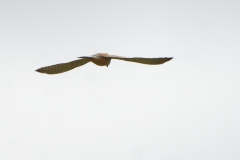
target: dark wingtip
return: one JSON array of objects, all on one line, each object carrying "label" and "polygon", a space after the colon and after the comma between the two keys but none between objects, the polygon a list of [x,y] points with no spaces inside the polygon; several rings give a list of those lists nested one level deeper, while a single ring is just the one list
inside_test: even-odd
[{"label": "dark wingtip", "polygon": [[44,73],[46,72],[43,72],[43,69],[42,71],[40,67],[39,69],[36,69],[35,71],[40,73]]},{"label": "dark wingtip", "polygon": [[34,71],[39,72],[40,72],[40,69],[37,69]]},{"label": "dark wingtip", "polygon": [[173,59],[173,57],[165,57],[165,62],[162,63],[164,63],[169,61]]},{"label": "dark wingtip", "polygon": [[169,61],[173,59],[173,57],[167,57],[167,61]]}]

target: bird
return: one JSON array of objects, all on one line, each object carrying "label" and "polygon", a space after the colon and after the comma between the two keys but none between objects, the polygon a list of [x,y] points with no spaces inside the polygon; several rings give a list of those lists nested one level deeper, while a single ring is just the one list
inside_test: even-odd
[{"label": "bird", "polygon": [[99,66],[109,66],[112,59],[123,60],[123,61],[134,62],[144,64],[153,65],[157,65],[162,64],[166,62],[171,60],[174,57],[165,57],[153,58],[133,57],[131,58],[118,56],[116,55],[112,55],[105,53],[98,53],[91,56],[85,56],[77,57],[81,59],[79,59],[69,62],[65,63],[61,63],[44,67],[43,67],[36,70],[34,71],[47,74],[57,74],[61,73],[66,72],[75,68],[86,64],[89,62],[91,62]]}]

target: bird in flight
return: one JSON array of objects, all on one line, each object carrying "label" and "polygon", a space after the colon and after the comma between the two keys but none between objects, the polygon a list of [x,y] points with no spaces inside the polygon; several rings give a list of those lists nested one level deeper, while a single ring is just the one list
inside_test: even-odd
[{"label": "bird in flight", "polygon": [[168,57],[152,58],[146,58],[136,57],[130,58],[113,55],[110,55],[106,53],[98,53],[96,54],[91,56],[87,56],[77,57],[82,59],[75,60],[67,63],[62,63],[44,67],[37,69],[36,71],[41,73],[52,74],[57,74],[61,73],[66,72],[75,68],[86,64],[90,61],[99,66],[106,66],[108,67],[112,59],[122,60],[130,62],[134,62],[143,64],[154,65],[162,64],[172,59],[172,57]]}]

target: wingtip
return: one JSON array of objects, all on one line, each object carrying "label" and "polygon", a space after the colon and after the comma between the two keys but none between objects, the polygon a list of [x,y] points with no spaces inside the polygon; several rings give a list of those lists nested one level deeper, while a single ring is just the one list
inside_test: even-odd
[{"label": "wingtip", "polygon": [[37,69],[34,71],[39,72],[40,72],[40,69]]},{"label": "wingtip", "polygon": [[166,58],[168,62],[169,61],[173,59],[173,57],[168,57]]},{"label": "wingtip", "polygon": [[43,70],[41,70],[41,68],[34,70],[39,73],[44,73],[46,72],[43,72]]},{"label": "wingtip", "polygon": [[165,57],[165,62],[164,63],[169,61],[173,59],[173,57]]}]

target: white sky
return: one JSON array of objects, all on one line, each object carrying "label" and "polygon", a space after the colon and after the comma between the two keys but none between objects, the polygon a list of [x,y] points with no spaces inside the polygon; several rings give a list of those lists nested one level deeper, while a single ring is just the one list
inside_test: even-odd
[{"label": "white sky", "polygon": [[[240,49],[239,45],[240,39],[240,0],[203,0],[199,1],[183,0],[162,1],[158,0],[121,0],[117,1],[103,0],[0,0],[0,7],[0,105],[0,160],[77,160],[81,159],[88,160],[199,160],[240,160],[240,154],[240,82]],[[113,60],[109,67],[99,67],[91,63],[62,74],[54,75],[41,74],[33,71],[37,68],[58,63],[71,61],[80,56],[88,56],[99,52],[103,52],[130,57],[175,57],[170,61],[160,66],[150,66]]]}]

